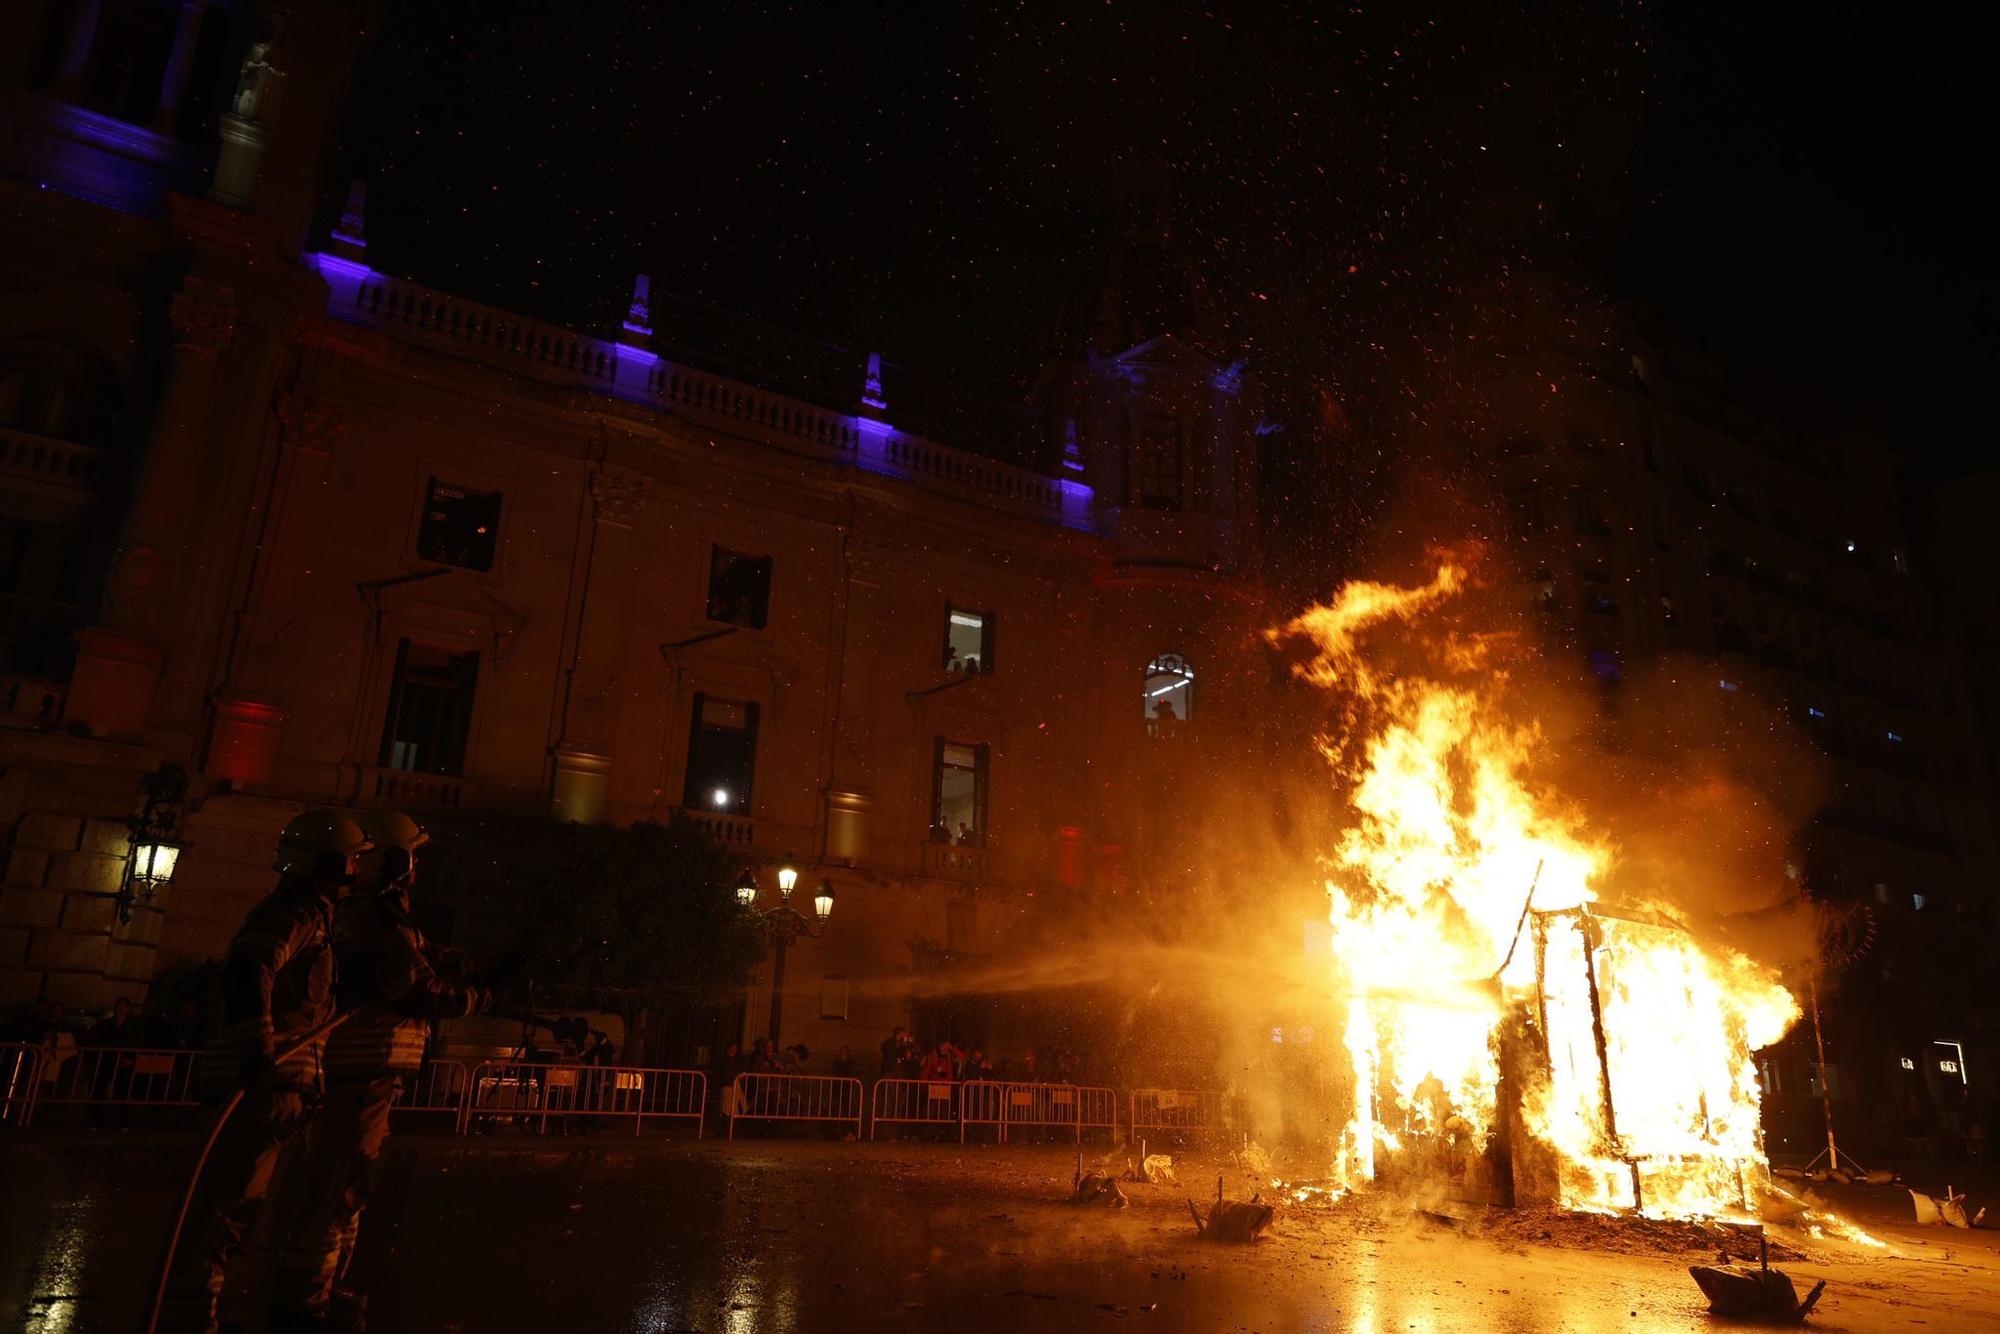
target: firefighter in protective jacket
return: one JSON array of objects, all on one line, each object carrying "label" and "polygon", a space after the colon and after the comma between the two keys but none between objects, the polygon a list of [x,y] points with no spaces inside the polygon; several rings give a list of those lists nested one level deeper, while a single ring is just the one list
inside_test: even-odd
[{"label": "firefighter in protective jacket", "polygon": [[162,1329],[214,1331],[217,1306],[230,1263],[270,1185],[280,1152],[304,1127],[307,1100],[319,1089],[321,1046],[318,1040],[280,1061],[277,1054],[297,1037],[331,1017],[334,962],[331,944],[335,906],[353,883],[357,858],[373,846],[357,822],[330,810],[306,810],[281,831],[274,868],[281,875],[275,889],[250,912],[232,940],[223,961],[210,1033],[200,1066],[202,1097],[212,1111],[240,1088],[244,1099],[218,1133],[187,1216],[190,1240],[169,1280]]},{"label": "firefighter in protective jacket", "polygon": [[359,817],[374,847],[360,859],[356,891],[336,910],[334,932],[342,1006],[356,1012],[329,1040],[326,1055],[327,1092],[308,1162],[305,1216],[282,1250],[273,1291],[273,1329],[357,1329],[363,1324],[363,1299],[344,1286],[361,1216],[375,1187],[390,1114],[404,1077],[416,1074],[423,1060],[433,1019],[468,1017],[491,1007],[491,993],[460,978],[439,975],[431,949],[413,919],[408,892],[414,877],[417,850],[429,841],[426,831],[410,817],[394,811],[373,811]]}]

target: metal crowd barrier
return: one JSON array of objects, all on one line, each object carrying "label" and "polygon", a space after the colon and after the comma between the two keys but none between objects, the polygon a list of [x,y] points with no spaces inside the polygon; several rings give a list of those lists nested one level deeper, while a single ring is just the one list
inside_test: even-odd
[{"label": "metal crowd barrier", "polygon": [[1223,1095],[1213,1090],[1134,1089],[1130,1096],[1129,1124],[1133,1135],[1171,1133],[1202,1135],[1218,1133],[1226,1128]]},{"label": "metal crowd barrier", "polygon": [[949,1081],[891,1078],[882,1078],[875,1083],[870,1106],[870,1139],[877,1137],[882,1123],[959,1127],[961,1114],[961,1084]]},{"label": "metal crowd barrier", "polygon": [[862,1083],[858,1078],[746,1072],[737,1076],[732,1084],[734,1095],[729,1117],[729,1138],[733,1138],[738,1120],[840,1123],[853,1122],[856,1139],[861,1137],[865,1109]]},{"label": "metal crowd barrier", "polygon": [[42,1059],[41,1048],[25,1043],[0,1043],[0,1125],[26,1128],[31,1122],[39,1088]]},{"label": "metal crowd barrier", "polygon": [[966,1081],[960,1085],[961,1101],[960,1140],[964,1142],[968,1128],[978,1126],[992,1126],[998,1142],[1004,1142],[1006,1094],[1007,1085],[994,1081]]},{"label": "metal crowd barrier", "polygon": [[392,1109],[392,1113],[450,1113],[454,1130],[458,1129],[470,1084],[470,1071],[464,1062],[450,1059],[438,1059],[426,1062],[414,1075],[406,1077],[400,1096]]},{"label": "metal crowd barrier", "polygon": [[52,1080],[42,1084],[35,1098],[36,1106],[54,1106],[195,1108],[199,1105],[198,1068],[200,1052],[192,1050],[112,1047],[80,1047]]},{"label": "metal crowd barrier", "polygon": [[506,1117],[534,1123],[544,1133],[552,1116],[559,1122],[578,1117],[631,1118],[636,1137],[647,1120],[686,1120],[694,1122],[697,1138],[701,1137],[707,1094],[707,1079],[702,1071],[651,1067],[596,1066],[492,1060],[480,1063],[471,1073],[459,1121],[460,1133],[467,1133],[476,1119]]},{"label": "metal crowd barrier", "polygon": [[1083,1134],[1095,1130],[1104,1130],[1115,1134],[1118,1127],[1120,1099],[1116,1091],[1110,1087],[1078,1085],[1076,1089],[1078,1138],[1080,1143]]},{"label": "metal crowd barrier", "polygon": [[1012,1140],[1018,1130],[1057,1130],[1080,1143],[1086,1130],[1117,1130],[1119,1100],[1116,1091],[1108,1087],[991,1081],[967,1081],[960,1086],[960,1126],[962,1142],[969,1127],[991,1126],[1001,1144]]}]

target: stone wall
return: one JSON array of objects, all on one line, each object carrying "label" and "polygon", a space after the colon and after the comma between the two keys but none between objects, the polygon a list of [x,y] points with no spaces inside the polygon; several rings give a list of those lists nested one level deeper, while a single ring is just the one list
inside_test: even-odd
[{"label": "stone wall", "polygon": [[117,995],[141,996],[151,977],[164,914],[154,906],[137,907],[128,922],[118,921],[116,897],[124,872],[129,833],[122,819],[81,816],[54,811],[31,810],[18,819],[7,855],[4,884],[0,884],[0,1007],[20,1006],[41,995],[61,1001],[70,1009],[93,1013],[106,1008]]}]

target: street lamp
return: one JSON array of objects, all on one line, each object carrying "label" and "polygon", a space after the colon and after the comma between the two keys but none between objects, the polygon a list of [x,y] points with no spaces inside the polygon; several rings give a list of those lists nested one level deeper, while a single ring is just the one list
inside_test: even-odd
[{"label": "street lamp", "polygon": [[187,799],[189,782],[185,769],[167,762],[139,780],[144,800],[142,810],[128,819],[129,843],[124,875],[116,897],[117,915],[120,922],[130,922],[136,904],[151,901],[172,881],[184,843],[176,836]]},{"label": "street lamp", "polygon": [[799,938],[817,938],[825,932],[833,907],[835,895],[831,881],[822,879],[813,901],[815,917],[809,918],[790,907],[790,899],[800,874],[794,858],[786,856],[776,872],[781,899],[777,906],[764,909],[754,907],[757,889],[754,873],[746,868],[736,886],[736,898],[742,908],[753,915],[766,934],[773,951],[772,991],[767,1035],[775,1046],[780,1037],[785,969],[788,948]]}]

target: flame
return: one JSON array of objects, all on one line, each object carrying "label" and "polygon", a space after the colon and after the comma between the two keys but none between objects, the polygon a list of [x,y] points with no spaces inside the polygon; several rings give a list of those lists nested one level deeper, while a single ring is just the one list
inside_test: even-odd
[{"label": "flame", "polygon": [[1348,1184],[1375,1179],[1388,1156],[1470,1170],[1500,1130],[1502,1059],[1518,1065],[1519,1129],[1550,1167],[1558,1202],[1574,1209],[1637,1209],[1663,1216],[1748,1216],[1766,1173],[1753,1051],[1777,1040],[1799,1016],[1798,1005],[1771,973],[1735,951],[1699,942],[1669,907],[1609,908],[1598,900],[1617,849],[1586,811],[1535,779],[1545,734],[1511,702],[1507,636],[1461,632],[1432,622],[1471,582],[1466,566],[1448,561],[1421,587],[1355,581],[1269,635],[1273,642],[1303,640],[1315,651],[1295,669],[1301,678],[1337,693],[1344,710],[1320,750],[1347,788],[1354,818],[1327,862],[1334,965],[1345,1003],[1345,1048],[1354,1095],[1335,1170]]}]

